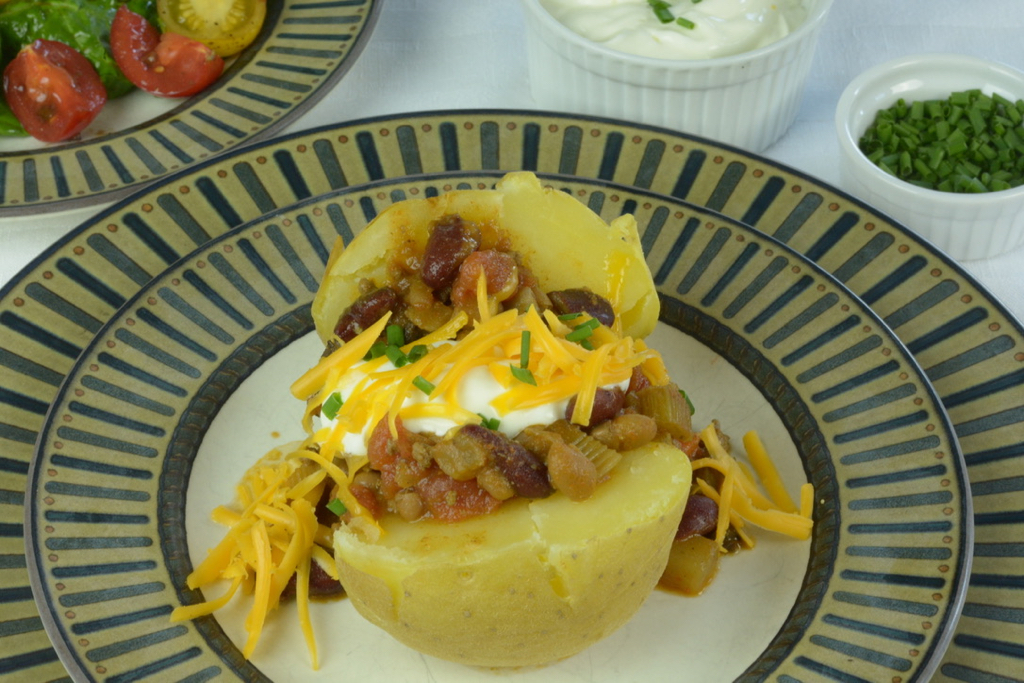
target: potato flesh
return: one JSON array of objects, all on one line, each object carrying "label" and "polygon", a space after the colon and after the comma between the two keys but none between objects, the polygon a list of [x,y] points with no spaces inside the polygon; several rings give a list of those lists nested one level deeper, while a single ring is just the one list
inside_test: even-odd
[{"label": "potato flesh", "polygon": [[561,494],[537,501],[516,500],[496,513],[450,525],[427,520],[411,524],[394,518],[385,519],[385,535],[377,544],[364,543],[356,533],[343,528],[335,535],[335,552],[341,579],[358,612],[402,642],[422,652],[466,664],[491,667],[509,667],[544,664],[573,655],[620,627],[633,615],[654,588],[667,562],[669,549],[684,508],[691,477],[689,461],[679,450],[658,443],[630,453],[588,501],[573,502]]}]

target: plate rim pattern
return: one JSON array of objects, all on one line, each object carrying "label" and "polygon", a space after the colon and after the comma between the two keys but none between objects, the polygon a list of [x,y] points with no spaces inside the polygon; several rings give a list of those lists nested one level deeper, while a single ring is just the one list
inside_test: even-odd
[{"label": "plate rim pattern", "polygon": [[[452,125],[478,126],[481,120],[494,119],[508,126],[537,125],[513,164],[492,149],[484,160],[498,159],[509,170],[538,163],[536,137],[547,135],[550,128],[575,127],[594,131],[602,140],[596,145],[578,137],[575,150],[590,153],[597,145],[602,158],[575,156],[576,166],[563,168],[558,160],[540,159],[541,170],[551,170],[571,176],[603,178],[609,172],[612,178],[625,184],[692,201],[758,227],[776,227],[775,235],[846,281],[859,272],[847,263],[830,261],[830,249],[843,240],[853,227],[838,221],[832,226],[819,224],[823,235],[810,226],[807,234],[821,238],[812,244],[800,243],[800,224],[792,226],[764,213],[772,209],[771,200],[786,192],[816,194],[836,204],[838,212],[852,208],[867,217],[873,226],[893,240],[886,244],[875,238],[864,251],[853,254],[864,258],[859,266],[870,273],[871,260],[891,249],[907,255],[905,266],[899,273],[902,283],[925,269],[940,284],[948,283],[963,300],[973,299],[978,316],[963,315],[952,320],[955,324],[928,337],[915,337],[907,324],[921,314],[932,325],[937,300],[908,302],[915,305],[896,310],[886,299],[894,290],[865,291],[859,282],[853,285],[854,291],[869,296],[868,304],[874,309],[881,306],[885,316],[916,357],[922,357],[926,372],[936,372],[939,392],[955,411],[987,405],[994,394],[1013,390],[1012,401],[1018,401],[1019,372],[1005,372],[950,391],[948,378],[968,367],[986,367],[1009,352],[1011,363],[1020,363],[1019,340],[1023,333],[1020,322],[1014,319],[1000,302],[986,292],[973,276],[902,226],[894,223],[858,200],[787,166],[727,146],[668,130],[621,121],[534,110],[478,109],[406,113],[374,117],[292,134],[257,146],[262,149],[285,146],[302,136],[343,132],[366,135],[368,154],[356,155],[346,161],[372,161],[376,145],[387,145],[374,130],[395,131],[396,127],[409,126],[415,136],[441,138],[449,134],[456,142],[450,149],[434,140],[419,159],[405,159],[408,171],[410,161],[426,166],[450,163],[453,168],[471,168],[479,159],[458,158],[460,129],[427,135],[417,128],[451,120]],[[761,185],[776,184],[750,204],[729,205],[730,193],[737,185],[732,180],[720,184],[721,193],[693,192],[692,186],[677,194],[676,188],[659,186],[655,178],[638,172],[634,160],[623,173],[618,166],[620,160],[607,139],[616,134],[619,152],[635,139],[646,143],[659,142],[663,156],[672,146],[705,151],[707,164],[711,156],[726,158],[727,174],[734,172],[742,184],[744,174],[758,172],[768,179]],[[961,618],[960,629],[970,622],[973,633],[957,634],[940,671],[961,680],[974,680],[985,667],[1004,668],[1021,658],[1013,653],[1013,644],[978,629],[998,626],[999,617],[985,611],[991,594],[1000,596],[1000,584],[1006,580],[995,567],[972,578],[972,590],[979,591],[980,601]],[[967,450],[968,467],[987,477],[1000,462],[1020,455],[1004,448],[999,435],[992,433],[1011,423],[1011,416],[968,417],[960,426],[969,443]],[[129,200],[102,213],[95,222],[84,224],[38,259],[3,289],[0,296],[7,297],[60,246],[80,237],[89,229],[113,217]],[[972,349],[976,356],[937,359],[932,351],[956,335],[977,333],[983,343]],[[1000,523],[998,491],[991,487],[984,491],[985,508],[975,513],[984,533]],[[159,185],[162,189],[218,162],[214,160],[188,170]],[[981,558],[993,558],[1000,551],[1014,551],[987,543]],[[675,165],[656,159],[640,164],[640,171]],[[396,170],[377,165],[371,169],[388,177]],[[508,134],[517,138],[529,137],[518,131]],[[146,191],[131,201],[144,201]],[[987,327],[979,331],[979,316]],[[804,207],[812,214],[821,207]],[[778,231],[793,229],[783,236]],[[473,143],[470,150],[480,153]]]}]

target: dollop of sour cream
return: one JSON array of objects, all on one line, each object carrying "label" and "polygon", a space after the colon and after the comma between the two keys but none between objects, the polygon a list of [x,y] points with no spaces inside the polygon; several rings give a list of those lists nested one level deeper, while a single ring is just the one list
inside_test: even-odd
[{"label": "dollop of sour cream", "polygon": [[540,0],[542,5],[559,21],[583,37],[617,51],[651,58],[692,60],[731,56],[759,48],[785,37],[803,22],[807,15],[806,0],[681,0],[667,3],[673,18],[682,18],[682,24],[675,21],[662,23],[647,0]]},{"label": "dollop of sour cream", "polygon": [[[456,384],[456,399],[459,405],[489,420],[498,420],[497,430],[510,437],[515,437],[526,427],[537,424],[547,425],[565,417],[565,412],[569,403],[569,399],[562,399],[523,409],[517,409],[501,414],[492,405],[492,401],[509,389],[496,380],[488,368],[481,366],[468,370]],[[446,417],[403,417],[403,426],[413,433],[427,433],[442,436],[461,423]],[[359,432],[346,432],[341,441],[343,451],[350,455],[366,455],[369,436],[375,425],[365,425]],[[363,362],[355,365],[340,380],[335,391],[339,392],[343,401],[358,389],[360,382],[368,376],[361,369]],[[426,395],[413,387],[403,401],[402,407],[418,404],[443,401],[443,397]],[[319,417],[319,428],[332,427],[336,421]],[[392,363],[386,362],[377,368],[376,372],[385,372],[396,369]],[[608,389],[616,387],[624,391],[630,386],[627,381],[602,387]]]}]

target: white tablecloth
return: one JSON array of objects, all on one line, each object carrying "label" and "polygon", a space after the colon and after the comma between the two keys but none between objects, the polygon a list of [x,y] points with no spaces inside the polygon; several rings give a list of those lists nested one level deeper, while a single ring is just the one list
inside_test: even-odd
[{"label": "white tablecloth", "polygon": [[[524,20],[517,0],[386,0],[374,33],[351,70],[323,100],[289,128],[295,130],[372,116],[438,109],[473,108],[538,109],[530,95],[524,45]],[[833,110],[845,85],[865,68],[901,55],[925,52],[960,52],[997,60],[1024,71],[1024,4],[1019,0],[896,0],[836,0],[825,25],[797,121],[780,141],[763,153],[767,157],[800,170],[842,189],[836,161],[838,150],[833,122]],[[6,282],[57,238],[104,207],[100,206],[38,217],[0,219],[0,282]],[[963,264],[1020,319],[1024,319],[1024,248],[1001,256]]]}]

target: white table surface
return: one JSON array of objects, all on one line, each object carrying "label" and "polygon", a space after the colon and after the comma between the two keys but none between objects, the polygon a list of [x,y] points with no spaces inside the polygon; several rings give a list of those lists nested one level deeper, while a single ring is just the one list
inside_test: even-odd
[{"label": "white table surface", "polygon": [[[290,126],[290,131],[373,116],[438,109],[479,108],[538,109],[530,94],[525,54],[524,21],[517,0],[385,0],[376,28],[351,70],[322,101]],[[994,59],[1024,71],[1024,3],[1019,0],[835,0],[821,37],[798,118],[786,135],[762,154],[842,189],[837,164],[838,147],[833,124],[833,110],[845,85],[867,67],[902,55],[925,52],[959,52]],[[54,241],[104,207],[95,207],[41,216],[0,219],[0,283],[7,282]],[[963,263],[965,267],[1018,318],[1024,320],[1024,247],[995,258]]]}]

